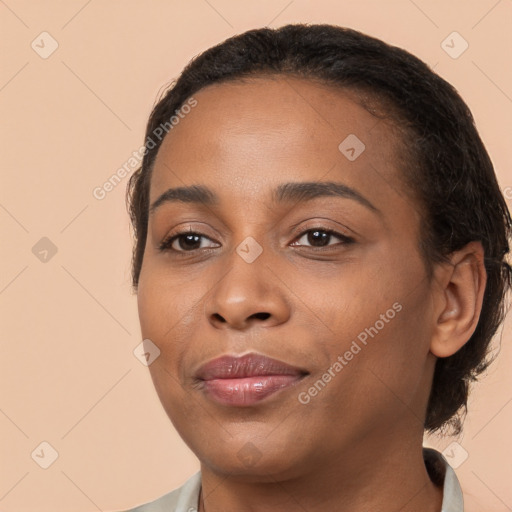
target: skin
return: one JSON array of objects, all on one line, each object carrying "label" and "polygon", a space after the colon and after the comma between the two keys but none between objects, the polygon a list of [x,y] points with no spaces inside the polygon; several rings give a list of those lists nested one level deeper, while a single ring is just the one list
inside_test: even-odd
[{"label": "skin", "polygon": [[[307,80],[278,76],[210,86],[196,93],[197,106],[166,136],[155,161],[150,190],[150,205],[169,188],[196,184],[207,186],[220,197],[216,206],[183,202],[165,202],[151,214],[138,291],[139,313],[143,337],[153,340],[162,354],[150,365],[151,376],[163,407],[180,435],[200,460],[202,475],[201,511],[272,511],[441,511],[442,490],[431,483],[422,458],[423,423],[436,358],[452,355],[469,339],[478,321],[486,279],[481,245],[475,241],[451,256],[451,263],[435,265],[433,279],[429,281],[418,249],[420,210],[402,181],[398,166],[396,136],[387,122],[377,119],[356,103],[352,94]],[[248,408],[224,407],[209,399],[193,377],[200,365],[223,354],[261,353],[310,372],[299,384],[282,390]],[[273,202],[271,191],[283,182],[330,181],[347,185],[366,198],[378,212],[349,197],[319,197],[309,201]],[[298,401],[299,392],[307,392],[365,328],[372,326],[397,302],[403,307],[307,405]],[[183,239],[174,241],[175,252],[159,252],[158,245],[173,232],[188,230],[202,234],[201,245],[192,251]],[[366,146],[363,154],[351,162],[337,148],[348,134],[355,134]],[[250,264],[235,251],[248,236],[256,240],[263,252]],[[331,229],[354,240],[350,244],[332,235],[323,245],[307,234],[316,228]],[[240,456],[248,451],[252,461]]]}]

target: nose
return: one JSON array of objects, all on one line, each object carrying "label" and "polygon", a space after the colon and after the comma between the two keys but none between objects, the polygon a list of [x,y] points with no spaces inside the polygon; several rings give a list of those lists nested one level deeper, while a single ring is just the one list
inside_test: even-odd
[{"label": "nose", "polygon": [[290,305],[285,293],[286,287],[277,277],[277,272],[269,267],[261,256],[251,263],[246,262],[234,251],[227,262],[229,267],[228,271],[224,273],[222,278],[218,280],[205,301],[205,313],[209,321],[214,328],[245,330],[253,326],[269,327],[278,325],[287,321],[290,315]]}]

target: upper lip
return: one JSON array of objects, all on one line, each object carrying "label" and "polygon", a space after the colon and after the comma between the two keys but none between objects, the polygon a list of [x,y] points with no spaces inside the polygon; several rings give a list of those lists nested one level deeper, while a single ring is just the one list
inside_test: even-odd
[{"label": "upper lip", "polygon": [[258,354],[254,353],[250,353],[242,356],[235,356],[227,355],[219,357],[209,361],[201,366],[197,372],[196,377],[201,380],[206,380],[236,378],[240,378],[257,376],[280,375],[296,375],[301,376],[308,373],[306,370],[290,365],[282,361]]}]

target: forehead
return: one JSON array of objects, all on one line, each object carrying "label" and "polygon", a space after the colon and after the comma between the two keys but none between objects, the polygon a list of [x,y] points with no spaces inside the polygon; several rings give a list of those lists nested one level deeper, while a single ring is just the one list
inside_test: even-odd
[{"label": "forehead", "polygon": [[167,187],[203,183],[222,190],[229,190],[237,183],[246,185],[237,189],[237,193],[251,195],[284,181],[308,181],[312,179],[340,180],[349,186],[364,183],[364,188],[370,192],[386,183],[394,182],[396,187],[400,187],[396,165],[399,145],[389,122],[375,117],[359,104],[355,92],[299,78],[278,75],[210,85],[193,94],[198,104],[166,135],[156,158],[151,182],[150,202]]}]

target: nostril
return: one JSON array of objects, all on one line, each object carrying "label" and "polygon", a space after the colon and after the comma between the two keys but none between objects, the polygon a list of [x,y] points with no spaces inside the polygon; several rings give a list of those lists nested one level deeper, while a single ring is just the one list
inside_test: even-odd
[{"label": "nostril", "polygon": [[220,321],[221,322],[225,323],[226,321],[220,314],[214,313],[213,316],[214,317]]},{"label": "nostril", "polygon": [[270,314],[265,312],[261,312],[253,315],[252,316],[262,320],[269,318]]}]

